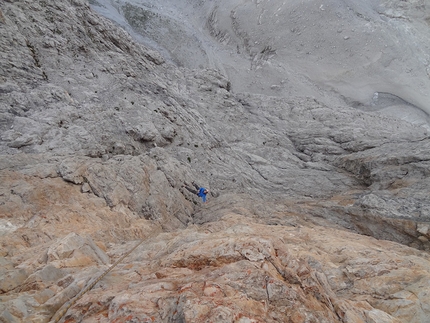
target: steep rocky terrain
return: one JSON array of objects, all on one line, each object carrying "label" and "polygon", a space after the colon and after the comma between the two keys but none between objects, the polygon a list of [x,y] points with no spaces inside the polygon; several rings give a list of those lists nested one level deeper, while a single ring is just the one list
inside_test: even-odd
[{"label": "steep rocky terrain", "polygon": [[233,90],[280,96],[311,96],[328,105],[348,104],[366,111],[378,111],[384,114],[393,115],[429,127],[430,99],[429,95],[430,81],[430,34],[429,29],[430,5],[424,0],[391,0],[387,1],[363,0],[298,1],[294,0],[214,0],[210,1],[190,0],[179,1],[173,0],[92,0],[93,8],[127,29],[136,39],[163,52],[164,56],[179,65],[191,68],[209,67],[217,69],[231,81]]},{"label": "steep rocky terrain", "polygon": [[[136,42],[125,30],[94,12],[84,0],[7,0],[0,3],[0,137],[0,322],[242,322],[428,322],[430,315],[430,198],[429,194],[430,142],[428,128],[383,115],[360,110],[333,95],[332,99],[292,92],[274,97],[257,91],[239,89],[233,76],[204,66],[177,67],[168,56]],[[180,186],[193,180],[210,189],[211,195],[205,204]],[[118,265],[97,282],[97,278],[119,259]],[[381,104],[389,105],[393,97],[380,95]],[[94,281],[95,286],[85,294],[81,292]],[[422,3],[423,16],[429,9]]]}]

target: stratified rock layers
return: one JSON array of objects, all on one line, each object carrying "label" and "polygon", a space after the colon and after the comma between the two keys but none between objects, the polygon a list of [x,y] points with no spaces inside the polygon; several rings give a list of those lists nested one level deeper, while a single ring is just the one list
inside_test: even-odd
[{"label": "stratified rock layers", "polygon": [[[430,210],[429,183],[430,139],[425,129],[405,122],[344,107],[327,106],[311,98],[277,98],[231,91],[229,81],[212,70],[186,70],[167,64],[161,55],[134,42],[124,31],[92,12],[84,1],[5,1],[0,4],[0,129],[1,133],[0,150],[0,322],[48,322],[56,312],[143,238],[145,241],[69,309],[62,320],[69,322],[424,322],[430,316],[429,269]],[[194,180],[212,191],[206,204],[180,187]]]}]

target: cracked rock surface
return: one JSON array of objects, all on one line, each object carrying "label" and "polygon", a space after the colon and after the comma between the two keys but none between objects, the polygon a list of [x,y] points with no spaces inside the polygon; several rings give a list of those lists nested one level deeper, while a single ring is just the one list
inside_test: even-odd
[{"label": "cracked rock surface", "polygon": [[[256,90],[248,82],[236,83],[244,76],[207,63],[203,58],[215,59],[221,56],[195,56],[197,66],[189,66],[161,47],[171,40],[160,36],[160,44],[150,48],[132,32],[101,16],[84,0],[1,1],[0,7],[0,322],[49,322],[67,301],[80,296],[58,320],[64,322],[277,322],[420,323],[430,317],[430,241],[430,198],[429,194],[430,142],[428,128],[358,105],[321,88],[322,95],[315,94],[315,80],[296,85],[310,90],[309,96],[293,89],[285,96]],[[196,11],[174,11],[166,6],[164,13],[195,15],[188,24],[171,26],[192,30],[203,12],[211,12],[209,23],[216,42],[237,47],[233,36],[219,30],[227,11],[238,35],[249,37],[248,43],[240,41],[239,52],[247,57],[257,51],[251,36],[256,34],[244,24],[244,13],[264,22],[269,13],[266,1],[236,2],[207,11],[209,2],[187,1]],[[375,15],[394,20],[428,21],[426,3],[389,1],[370,12],[365,4],[352,6],[345,12],[373,26]],[[274,51],[266,46],[253,62],[252,73],[266,73]],[[194,181],[210,190],[207,204],[181,186]],[[383,93],[373,99],[385,108],[400,103],[392,95],[413,102],[407,97],[393,91],[391,96]],[[98,282],[98,278],[142,240],[141,244]],[[147,12],[148,29],[158,27],[148,22],[165,18]],[[328,13],[331,2],[306,12]],[[289,11],[299,14],[302,4],[292,2]],[[424,103],[418,88],[408,94]],[[86,294],[79,293],[93,282],[97,283]],[[355,78],[364,80],[359,67]],[[130,8],[129,15],[143,14]],[[188,44],[195,53],[197,44]],[[103,3],[90,1],[94,7]]]}]

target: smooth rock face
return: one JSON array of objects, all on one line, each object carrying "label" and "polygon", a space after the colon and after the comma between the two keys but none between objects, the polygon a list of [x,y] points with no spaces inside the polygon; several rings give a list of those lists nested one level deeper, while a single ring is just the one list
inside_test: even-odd
[{"label": "smooth rock face", "polygon": [[[429,195],[430,139],[427,129],[389,116],[357,110],[325,91],[330,100],[290,95],[286,97],[236,91],[233,75],[203,68],[191,70],[171,64],[169,58],[134,41],[126,31],[92,11],[84,0],[1,1],[0,7],[0,322],[48,322],[54,317],[63,322],[378,322],[425,322],[430,315],[430,199]],[[211,190],[206,204],[181,186],[193,181]],[[232,12],[233,20],[243,21],[243,10],[266,5],[265,1],[256,1]],[[99,282],[97,278],[143,239],[142,243]],[[413,19],[420,2],[403,3],[402,12],[410,12]],[[382,94],[375,99],[386,107],[393,97]],[[64,315],[61,307],[77,295],[78,299]],[[213,17],[220,26],[222,16],[214,6]],[[96,286],[85,294],[79,294],[95,280]],[[238,25],[237,33],[243,37],[246,25]],[[398,2],[385,2],[386,9]]]}]

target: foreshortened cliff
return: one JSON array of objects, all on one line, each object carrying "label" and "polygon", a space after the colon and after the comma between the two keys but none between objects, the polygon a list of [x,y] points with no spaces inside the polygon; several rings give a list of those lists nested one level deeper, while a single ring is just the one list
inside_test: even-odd
[{"label": "foreshortened cliff", "polygon": [[[195,56],[203,61],[194,67],[178,63],[180,59],[139,42],[120,26],[95,12],[85,0],[4,0],[0,6],[0,322],[263,322],[426,323],[430,316],[430,140],[425,111],[422,122],[410,123],[389,115],[372,112],[356,98],[345,99],[342,88],[329,100],[326,87],[320,95],[302,96],[299,90],[274,87],[266,91],[253,91],[255,85],[237,81],[229,68],[224,70],[208,56]],[[271,65],[268,49],[255,59],[252,43],[247,43],[251,71],[264,71],[263,64]],[[216,33],[223,21],[215,9],[205,25],[217,41],[228,43],[226,34]],[[206,204],[181,186],[194,181],[211,190]],[[414,102],[408,97],[407,107],[424,109],[425,95]],[[399,94],[381,94],[375,105],[385,104]],[[243,24],[235,31],[251,41],[251,30],[246,37]],[[265,1],[244,1],[256,7]],[[309,87],[315,94],[319,79]],[[391,19],[397,12],[388,11],[383,13]],[[392,8],[396,1],[386,1]]]}]

